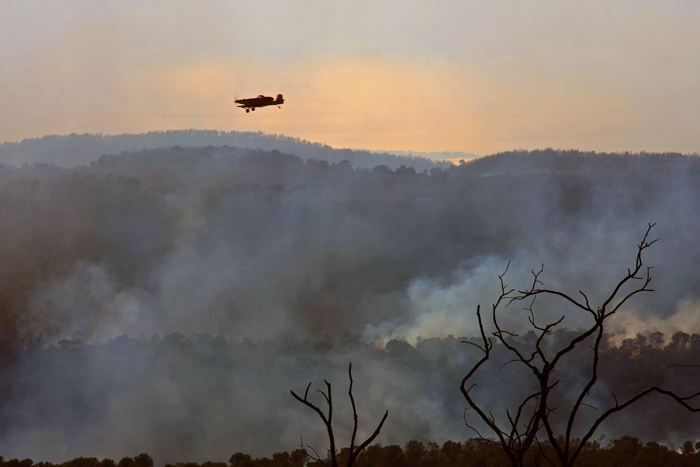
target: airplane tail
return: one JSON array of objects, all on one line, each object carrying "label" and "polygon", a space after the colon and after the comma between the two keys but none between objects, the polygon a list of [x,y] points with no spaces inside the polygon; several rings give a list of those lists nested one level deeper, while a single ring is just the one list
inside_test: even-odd
[{"label": "airplane tail", "polygon": [[282,94],[278,94],[275,102],[277,103],[275,104],[280,104],[284,103],[284,99]]}]

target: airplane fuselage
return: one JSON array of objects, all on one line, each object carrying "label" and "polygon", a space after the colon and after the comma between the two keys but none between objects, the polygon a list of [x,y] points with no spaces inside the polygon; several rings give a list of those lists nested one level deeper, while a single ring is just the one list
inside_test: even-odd
[{"label": "airplane fuselage", "polygon": [[235,103],[240,104],[238,107],[246,109],[246,113],[258,107],[263,107],[273,105],[279,106],[284,103],[284,99],[282,94],[278,94],[276,98],[268,96],[260,95],[256,98],[252,98],[235,100]]}]

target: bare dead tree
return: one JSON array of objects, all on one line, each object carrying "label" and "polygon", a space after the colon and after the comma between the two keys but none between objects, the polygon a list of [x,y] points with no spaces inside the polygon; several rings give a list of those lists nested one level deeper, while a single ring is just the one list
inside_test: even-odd
[{"label": "bare dead tree", "polygon": [[[328,406],[328,415],[326,416],[320,408],[308,401],[308,393],[312,383],[310,382],[302,398],[293,391],[289,391],[295,399],[315,411],[319,416],[326,427],[330,444],[331,466],[328,465],[311,446],[306,445],[314,454],[308,454],[311,459],[320,462],[326,467],[338,467],[335,439],[332,425],[333,407],[332,392],[331,385],[328,381],[324,380],[328,391],[326,392],[320,390],[316,391],[322,394]],[[348,392],[353,411],[353,430],[351,438],[346,467],[351,467],[360,454],[379,434],[388,416],[388,409],[379,424],[371,436],[358,446],[355,445],[358,426],[358,417],[354,397],[352,393],[353,384],[352,371],[352,363],[350,363],[348,371],[350,383]]]},{"label": "bare dead tree", "polygon": [[[522,466],[528,452],[535,456],[535,462],[539,463],[538,457],[544,457],[549,463],[554,464],[541,447],[538,435],[543,429],[547,439],[555,451],[559,465],[569,467],[575,463],[582,450],[603,421],[613,414],[623,410],[649,394],[655,393],[667,396],[691,412],[698,412],[700,409],[689,404],[700,392],[686,396],[680,396],[671,391],[653,386],[622,402],[613,394],[614,405],[601,413],[587,429],[578,427],[576,421],[580,409],[585,406],[590,407],[585,401],[598,380],[598,370],[601,344],[604,334],[605,321],[615,314],[632,297],[640,293],[654,291],[649,288],[651,267],[647,267],[643,275],[643,252],[658,240],[649,241],[649,234],[655,224],[650,224],[642,240],[637,246],[637,254],[634,268],[628,268],[627,273],[615,286],[600,306],[594,308],[590,305],[588,297],[583,291],[579,291],[582,298],[578,300],[562,292],[544,288],[540,279],[544,266],[537,272],[533,271],[533,281],[530,287],[515,294],[506,285],[503,279],[508,269],[500,276],[501,294],[492,307],[492,319],[495,330],[492,335],[513,357],[505,364],[516,363],[524,365],[538,381],[532,393],[525,396],[515,412],[506,411],[507,425],[500,426],[491,412],[487,412],[472,398],[471,391],[477,384],[468,385],[477,371],[490,358],[493,347],[492,337],[486,337],[479,306],[477,316],[483,344],[468,343],[480,349],[483,355],[462,380],[461,391],[468,404],[496,436],[497,441],[489,440],[468,423],[465,415],[465,423],[476,432],[480,440],[499,444],[513,466]],[[592,338],[592,370],[589,378],[566,416],[566,429],[558,441],[550,416],[560,408],[551,406],[550,397],[559,380],[553,376],[558,364],[578,346]],[[541,295],[557,297],[580,311],[588,313],[592,319],[592,324],[578,334],[552,356],[545,349],[544,342],[564,320],[565,316],[546,324],[538,324],[533,308],[536,298]],[[499,324],[497,311],[502,302],[507,306],[515,302],[529,299],[531,304],[525,308],[529,313],[528,321],[537,335],[532,352],[521,351],[514,340],[517,334],[503,329]],[[575,427],[585,432],[579,440],[572,437]],[[634,281],[642,281],[630,290],[627,286]]]}]

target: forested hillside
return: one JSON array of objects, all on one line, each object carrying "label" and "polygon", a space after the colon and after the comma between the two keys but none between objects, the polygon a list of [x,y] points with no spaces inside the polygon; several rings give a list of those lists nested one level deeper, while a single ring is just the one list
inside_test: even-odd
[{"label": "forested hillside", "polygon": [[[595,304],[634,262],[636,245],[650,222],[658,223],[652,234],[660,239],[644,259],[652,269],[654,291],[634,300],[610,321],[601,359],[601,387],[591,394],[595,407],[604,407],[648,385],[657,384],[683,392],[694,391],[698,368],[666,366],[698,364],[700,227],[700,174],[692,157],[595,155],[600,170],[581,169],[580,154],[500,156],[498,170],[472,171],[473,162],[447,170],[422,170],[410,164],[393,169],[379,160],[364,167],[351,162],[302,157],[293,151],[183,146],[101,154],[82,166],[67,169],[44,163],[0,168],[0,455],[60,463],[79,456],[118,459],[146,451],[157,463],[224,461],[237,450],[260,458],[299,447],[299,439],[325,450],[325,432],[319,422],[289,395],[289,390],[302,391],[311,380],[317,390],[327,378],[342,399],[347,388],[347,364],[354,362],[357,402],[367,431],[388,408],[390,415],[377,442],[402,446],[412,439],[424,444],[426,457],[437,453],[427,442],[467,441],[475,436],[463,423],[465,403],[458,384],[480,354],[460,341],[479,337],[475,306],[489,307],[500,292],[498,278],[510,260],[506,283],[522,288],[532,281],[531,271],[546,265],[541,279],[549,286],[575,295],[583,289]],[[608,441],[628,435],[642,439],[630,449],[679,460],[688,459],[647,441],[675,445],[697,441],[697,418],[662,399],[651,398],[600,426]],[[496,345],[492,365],[473,392],[498,415],[532,383],[515,364],[501,368],[506,354]],[[565,315],[561,331],[550,338],[554,347],[588,322],[588,315],[543,301],[536,304],[543,318]],[[516,304],[504,310],[502,320],[523,346],[532,345],[528,312]],[[583,351],[560,368],[562,390],[577,388],[588,364]],[[351,420],[346,400],[338,404],[337,420]],[[608,170],[621,159],[635,170]],[[599,454],[614,458],[615,444]],[[465,443],[459,450],[488,449]],[[338,431],[345,440],[349,426],[341,424]]]}]

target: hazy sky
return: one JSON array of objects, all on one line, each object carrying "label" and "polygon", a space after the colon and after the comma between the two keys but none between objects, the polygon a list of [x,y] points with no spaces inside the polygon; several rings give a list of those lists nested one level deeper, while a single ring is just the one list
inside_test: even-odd
[{"label": "hazy sky", "polygon": [[[618,1],[411,1],[295,1],[271,0],[185,1],[0,0],[0,141],[71,132],[112,133],[191,128],[283,133],[340,147],[427,151],[463,151],[483,154],[507,149],[554,147],[605,150],[700,151],[700,1]],[[283,93],[287,102],[281,109],[267,108],[248,114],[235,107],[234,98]]]}]

